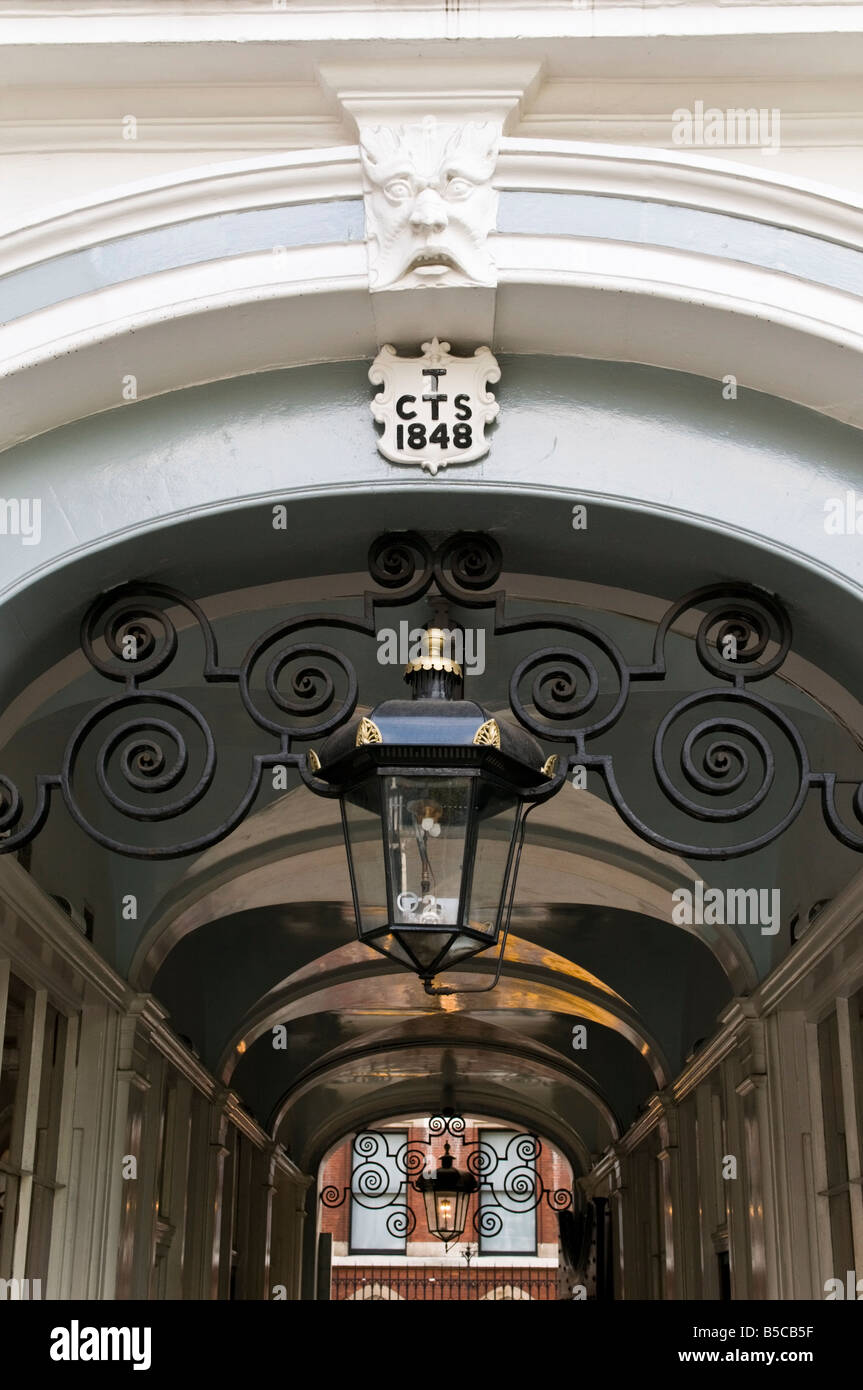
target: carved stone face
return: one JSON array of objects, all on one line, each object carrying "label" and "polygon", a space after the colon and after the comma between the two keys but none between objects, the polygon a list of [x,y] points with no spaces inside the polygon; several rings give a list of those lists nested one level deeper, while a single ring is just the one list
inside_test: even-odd
[{"label": "carved stone face", "polygon": [[426,117],[421,124],[397,127],[370,127],[363,131],[360,148],[367,181],[366,208],[372,288],[496,283],[495,269],[486,239],[495,226],[497,195],[491,184],[497,157],[497,129],[493,124],[474,122],[459,126],[441,124],[433,117]]}]

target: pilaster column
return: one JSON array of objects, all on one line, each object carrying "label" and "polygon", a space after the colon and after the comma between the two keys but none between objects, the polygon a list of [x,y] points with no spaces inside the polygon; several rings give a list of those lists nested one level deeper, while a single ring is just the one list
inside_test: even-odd
[{"label": "pilaster column", "polygon": [[774,1198],[774,1176],[764,1021],[755,1016],[754,1006],[748,1003],[738,1045],[739,1079],[735,1089],[743,1104],[743,1136],[749,1241],[750,1281],[749,1296],[758,1299],[773,1299],[779,1297],[776,1249],[776,1208]]},{"label": "pilaster column", "polygon": [[769,1097],[773,1165],[775,1177],[775,1233],[779,1287],[777,1295],[783,1299],[808,1299],[824,1297],[819,1277],[818,1240],[819,1203],[816,1191],[813,1146],[818,1117],[812,1110],[821,1103],[809,1072],[807,1028],[805,1013],[780,1010],[766,1019],[767,1066],[770,1078]]},{"label": "pilaster column", "polygon": [[660,1111],[659,1130],[661,1147],[657,1155],[659,1166],[664,1258],[663,1295],[665,1299],[672,1300],[685,1297],[678,1230],[683,1214],[680,1167],[678,1114],[673,1098],[669,1093],[662,1092],[656,1098]]},{"label": "pilaster column", "polygon": [[[156,1161],[150,1128],[146,1123],[148,1094],[151,1088],[148,1053],[148,1024],[167,1016],[150,994],[141,994],[132,999],[119,1021],[108,1181],[109,1202],[105,1233],[104,1297],[132,1298],[147,1297],[150,1268],[155,1238],[152,1222]],[[123,1160],[128,1154],[136,1160],[136,1178],[123,1178]],[[140,1228],[141,1212],[150,1213],[151,1223],[146,1235]]]},{"label": "pilaster column", "polygon": [[836,1003],[838,1036],[847,1156],[854,1266],[858,1279],[863,1278],[863,1080],[859,1077],[857,1060],[863,1055],[861,1044],[861,1024],[858,1009],[854,1007],[847,996],[839,996]]},{"label": "pilaster column", "polygon": [[203,1244],[205,1266],[202,1271],[203,1297],[214,1300],[218,1298],[222,1237],[225,1160],[231,1151],[226,1145],[229,1106],[238,1099],[229,1089],[220,1089],[212,1098],[209,1119],[210,1125],[206,1181],[206,1202],[204,1210],[205,1226]]},{"label": "pilaster column", "polygon": [[610,1195],[614,1259],[614,1284],[616,1297],[622,1299],[638,1297],[639,1271],[637,1267],[637,1236],[631,1180],[632,1157],[615,1144],[612,1150],[616,1159],[611,1175],[612,1185]]}]

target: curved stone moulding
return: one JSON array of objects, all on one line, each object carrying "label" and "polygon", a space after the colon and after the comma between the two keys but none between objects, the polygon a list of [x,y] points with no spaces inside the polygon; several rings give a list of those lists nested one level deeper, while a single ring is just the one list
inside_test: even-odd
[{"label": "curved stone moulding", "polygon": [[[863,249],[863,197],[811,180],[758,170],[730,161],[671,151],[599,143],[501,137],[493,183],[496,190],[534,190],[631,197],[750,218]],[[213,215],[267,207],[363,197],[364,185],[360,146],[341,146],[208,164],[111,187],[100,196],[89,195],[44,208],[32,222],[0,224],[0,275],[102,242]]]},{"label": "curved stone moulding", "polygon": [[[291,248],[279,257],[263,254],[168,271],[68,301],[0,328],[0,449],[123,403],[118,362],[137,379],[137,400],[241,375],[318,362],[373,358],[379,346],[362,245]],[[544,353],[636,362],[718,379],[733,361],[738,385],[776,395],[851,425],[863,426],[863,402],[859,394],[861,334],[858,298],[845,292],[753,266],[659,248],[548,237],[497,238],[500,284],[494,294],[495,352]],[[461,336],[488,342],[489,306],[484,299],[463,304]],[[428,332],[428,308],[402,294],[404,336],[420,337]]]},{"label": "curved stone moulding", "polygon": [[[489,182],[494,145],[488,124],[473,122],[461,127],[435,126],[427,162],[451,147],[475,178],[445,208],[448,224],[438,239],[451,235],[457,209],[475,208],[463,227],[483,265],[472,262],[473,276],[444,263],[432,280],[448,295],[445,314],[458,317],[459,336],[487,342],[494,323],[495,349],[616,358],[715,376],[717,360],[734,360],[739,384],[788,399],[851,424],[863,424],[859,393],[859,301],[855,293],[815,282],[804,264],[797,275],[698,252],[552,233],[547,225],[534,235],[490,233],[490,211],[500,189],[647,200],[685,218],[695,210],[771,225],[806,239],[804,251],[822,241],[851,255],[863,247],[863,200],[811,182],[677,152],[560,141],[501,139],[494,180]],[[365,247],[355,240],[254,251],[244,244],[222,259],[182,264],[85,292],[73,285],[59,301],[0,327],[3,431],[0,448],[119,404],[115,365],[119,353],[138,382],[138,399],[238,375],[309,362],[374,357],[391,325],[379,320],[384,299],[401,336],[429,336],[425,296],[367,294],[371,287]],[[353,146],[215,164],[140,182],[52,210],[28,226],[11,229],[0,243],[0,272],[24,275],[50,261],[53,276],[64,274],[57,257],[159,230],[181,243],[202,219],[302,204],[325,219],[338,200],[359,200],[364,190],[361,150]],[[408,248],[413,254],[438,214],[424,204]],[[366,193],[371,150],[379,172],[396,168],[366,131]],[[398,216],[414,216],[420,199],[444,201],[414,188]],[[391,131],[387,147],[395,158],[405,150]],[[291,332],[285,332],[282,305],[291,301]],[[384,183],[374,196],[393,213]],[[388,275],[404,269],[393,249]],[[244,332],[235,332],[232,315],[242,315]],[[429,283],[415,268],[409,282]],[[382,262],[372,266],[380,287]]]}]

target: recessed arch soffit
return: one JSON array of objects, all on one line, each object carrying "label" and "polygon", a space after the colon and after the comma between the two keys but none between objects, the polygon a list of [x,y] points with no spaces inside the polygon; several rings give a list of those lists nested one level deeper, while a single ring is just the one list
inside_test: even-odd
[{"label": "recessed arch soffit", "polygon": [[[503,1074],[512,1059],[542,1064],[565,1082],[577,1085],[584,1093],[598,1096],[623,1127],[650,1095],[664,1086],[666,1073],[657,1069],[657,1057],[646,1044],[635,1047],[623,1026],[605,1010],[590,1007],[576,1016],[584,1045],[573,1049],[574,1015],[566,1010],[579,1007],[575,996],[546,998],[533,987],[529,1003],[546,1007],[514,1008],[527,997],[523,981],[517,981],[496,1006],[493,1000],[471,1012],[458,1008],[436,1009],[411,999],[400,1007],[401,997],[412,992],[399,983],[388,998],[391,981],[379,975],[372,998],[328,996],[332,1008],[313,1014],[295,1014],[271,1033],[265,1032],[242,1053],[229,1081],[264,1126],[281,1100],[348,1066],[363,1071],[372,1090],[381,1079],[374,1059],[383,1051],[404,1051],[446,1043],[461,1048],[481,1047],[492,1072]],[[478,1080],[485,1064],[480,1058],[458,1073]],[[669,1076],[680,1063],[675,1057],[668,1069]],[[475,987],[477,975],[465,982]]]},{"label": "recessed arch soffit", "polygon": [[[446,978],[459,993],[442,1001],[430,1000],[413,976],[390,966],[353,940],[321,956],[279,984],[266,987],[302,941],[326,935],[311,928],[313,905],[297,909],[295,920],[273,909],[213,924],[211,930],[186,939],[158,976],[152,990],[169,1010],[175,1028],[189,1038],[211,1069],[233,1083],[258,1065],[277,1064],[279,1075],[317,1065],[324,1054],[365,1044],[370,1036],[422,1020],[434,1027],[447,1018],[494,1018],[514,1042],[531,1039],[565,1057],[592,1064],[605,1038],[615,1033],[639,1062],[638,1073],[658,1087],[677,1071],[696,1042],[709,1036],[732,993],[716,962],[693,937],[682,937],[674,928],[632,915],[607,913],[598,920],[563,915],[556,941],[559,950],[511,936],[503,977],[494,990],[474,993],[490,983],[495,963],[483,958]],[[603,970],[628,991],[624,998],[599,976]],[[590,971],[568,959],[567,950],[576,958],[583,954],[593,967]],[[578,1045],[573,1040],[576,1023],[587,1027]],[[325,1017],[338,1021],[325,1027]]]},{"label": "recessed arch soffit", "polygon": [[[423,526],[449,532],[455,509],[463,527],[506,533],[508,571],[524,574],[536,566],[535,537],[543,534],[542,570],[563,578],[574,577],[672,597],[703,584],[705,575],[748,577],[793,605],[797,648],[834,676],[855,670],[845,683],[856,690],[863,677],[845,636],[858,620],[852,609],[863,592],[863,562],[856,535],[827,534],[824,502],[859,487],[859,432],[776,400],[745,391],[733,405],[722,399],[719,383],[634,365],[522,356],[505,362],[506,408],[495,423],[491,461],[451,469],[421,483]],[[224,589],[227,565],[234,589],[255,588],[286,574],[318,574],[323,536],[345,570],[362,568],[384,494],[392,528],[416,528],[418,487],[378,454],[369,409],[368,362],[357,361],[254,376],[129,404],[5,453],[7,497],[43,497],[41,545],[5,546],[0,553],[0,631],[9,659],[2,672],[4,705],[53,659],[62,657],[92,595],[139,574],[160,579],[200,599]],[[588,506],[590,527],[575,538],[571,524],[573,490]],[[288,504],[290,529],[274,529],[272,507]],[[107,475],[113,480],[110,503],[103,484]]]},{"label": "recessed arch soffit", "polygon": [[[644,915],[670,923],[673,891],[682,885],[693,884],[699,873],[680,859],[649,847],[624,825],[613,808],[588,792],[583,799],[557,797],[534,814],[520,869],[517,918],[521,927],[531,926],[540,938],[550,910],[582,907]],[[350,895],[342,832],[330,805],[310,802],[306,789],[297,788],[262,813],[263,824],[247,826],[245,862],[259,860],[252,868],[241,867],[233,854],[228,871],[196,885],[197,894],[178,911],[169,909],[144,930],[133,970],[140,986],[147,989],[171,950],[184,936],[230,914],[291,903],[332,903],[335,909],[349,911]],[[745,941],[729,927],[683,926],[706,944],[738,991],[754,984],[754,970]],[[260,828],[261,840],[252,838]],[[710,869],[702,875],[710,882]]]},{"label": "recessed arch soffit", "polygon": [[[332,1053],[283,1086],[276,1112],[277,1116],[287,1106],[292,1106],[325,1082],[331,1083],[336,1077],[379,1080],[380,1057],[399,1054],[409,1066],[417,1052],[428,1048],[457,1047],[464,1055],[465,1066],[459,1065],[458,1077],[472,1075],[476,1084],[483,1075],[504,1075],[509,1068],[513,1075],[547,1075],[574,1091],[600,1111],[604,1121],[613,1129],[621,1123],[613,1100],[593,1074],[593,1068],[578,1063],[530,1037],[516,1036],[492,1013],[486,1018],[472,1018],[451,1014],[442,1019],[414,1018],[387,1032],[366,1037],[358,1046]],[[639,1078],[646,1091],[649,1078],[639,1074]],[[471,1059],[464,1049],[475,1049]]]},{"label": "recessed arch soffit", "polygon": [[566,1072],[561,1066],[496,1043],[493,1029],[467,1043],[456,1028],[447,1037],[379,1048],[364,1056],[346,1059],[327,1066],[282,1097],[273,1110],[269,1126],[276,1140],[284,1133],[291,1146],[293,1158],[308,1170],[348,1129],[399,1113],[439,1110],[445,1077],[455,1075],[455,1097],[461,1110],[492,1113],[529,1125],[533,1120],[569,1156],[582,1161],[587,1152],[599,1153],[619,1136],[618,1123],[600,1095],[576,1075]]},{"label": "recessed arch soffit", "polygon": [[[226,1085],[230,1083],[239,1061],[258,1039],[269,1035],[272,1027],[320,1012],[354,1013],[373,1022],[369,1026],[384,1035],[390,1028],[400,1029],[408,1018],[439,1020],[441,1014],[488,1015],[518,1034],[517,1014],[556,1014],[565,1020],[561,1038],[570,1031],[566,1019],[580,1019],[618,1032],[645,1058],[659,1087],[671,1076],[661,1045],[647,1033],[638,1010],[597,977],[566,958],[512,934],[507,943],[504,976],[495,989],[479,995],[471,993],[489,983],[495,966],[484,958],[447,974],[451,988],[466,991],[440,1000],[429,999],[413,976],[369,957],[360,943],[352,942],[327,954],[280,983],[239,1022],[223,1051],[217,1071]],[[238,1044],[244,1045],[244,1054],[237,1053]],[[568,1034],[564,1046],[571,1051]]]}]

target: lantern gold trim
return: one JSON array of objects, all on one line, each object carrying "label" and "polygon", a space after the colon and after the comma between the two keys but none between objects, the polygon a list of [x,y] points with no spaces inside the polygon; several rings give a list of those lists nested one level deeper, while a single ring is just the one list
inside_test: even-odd
[{"label": "lantern gold trim", "polygon": [[459,663],[445,653],[446,644],[451,640],[451,634],[441,628],[434,627],[423,630],[423,652],[421,656],[409,661],[405,668],[405,677],[416,671],[423,670],[433,670],[442,671],[462,677],[462,669]]},{"label": "lantern gold trim", "polygon": [[496,720],[492,718],[484,722],[477,730],[473,739],[473,744],[481,746],[492,746],[500,750],[501,744],[500,728]]},{"label": "lantern gold trim", "polygon": [[382,743],[382,736],[379,728],[372,720],[367,717],[363,717],[358,727],[354,746],[359,747],[370,744],[378,744]]}]

